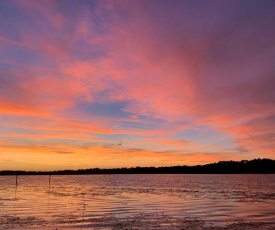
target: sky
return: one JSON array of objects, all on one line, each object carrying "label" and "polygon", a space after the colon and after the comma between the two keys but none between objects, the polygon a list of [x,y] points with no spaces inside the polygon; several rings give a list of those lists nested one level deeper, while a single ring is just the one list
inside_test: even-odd
[{"label": "sky", "polygon": [[145,166],[195,165],[230,160],[248,160],[258,158],[275,158],[275,1],[271,0],[164,0],[83,1],[79,0],[0,0],[0,170],[46,170],[92,168],[96,167],[107,168]]}]

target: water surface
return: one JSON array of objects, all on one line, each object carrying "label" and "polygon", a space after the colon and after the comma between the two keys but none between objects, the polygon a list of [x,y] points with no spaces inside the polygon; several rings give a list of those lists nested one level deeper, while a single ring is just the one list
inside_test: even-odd
[{"label": "water surface", "polygon": [[16,228],[21,229],[49,229],[49,227],[61,228],[96,229],[183,229],[207,229],[212,228],[221,229],[229,226],[240,229],[243,225],[245,229],[275,229],[275,175],[70,175],[66,176],[52,176],[49,187],[49,176],[18,176],[18,187],[15,186],[15,176],[0,176],[0,229]]}]

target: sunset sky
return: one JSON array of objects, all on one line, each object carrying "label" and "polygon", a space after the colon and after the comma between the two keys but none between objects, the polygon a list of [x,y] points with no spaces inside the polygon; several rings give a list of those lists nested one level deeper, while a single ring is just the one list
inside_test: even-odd
[{"label": "sunset sky", "polygon": [[236,160],[260,158],[275,158],[275,1],[261,0],[257,1],[249,0],[208,0],[157,0],[91,1],[69,0],[50,1],[42,0],[0,0],[0,169],[48,170],[102,167],[106,168],[140,166],[193,165],[226,160]]}]

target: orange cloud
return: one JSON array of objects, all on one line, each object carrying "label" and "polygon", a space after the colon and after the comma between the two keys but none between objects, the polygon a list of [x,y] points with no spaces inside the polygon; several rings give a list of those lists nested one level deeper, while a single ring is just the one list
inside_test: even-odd
[{"label": "orange cloud", "polygon": [[[153,151],[142,149],[128,149],[109,146],[107,147],[94,145],[81,147],[56,145],[55,147],[45,146],[23,146],[14,146],[10,145],[1,145],[1,151],[6,153],[9,157],[4,159],[7,161],[15,161],[24,162],[27,158],[29,163],[36,164],[39,162],[43,162],[50,165],[59,165],[59,168],[65,168],[69,166],[74,169],[86,167],[90,168],[95,167],[111,168],[116,167],[124,167],[126,166],[124,162],[127,162],[127,167],[144,166],[160,166],[183,165],[194,165],[215,162],[222,160],[241,160],[248,155],[241,155],[234,153],[226,153],[222,154],[194,152],[194,153],[189,152],[171,151]],[[25,167],[23,163],[21,167]]]},{"label": "orange cloud", "polygon": [[45,112],[35,108],[29,107],[26,105],[22,105],[18,103],[14,102],[10,102],[6,100],[0,99],[0,112],[3,116],[3,114],[18,115],[31,115],[29,116],[45,115]]}]

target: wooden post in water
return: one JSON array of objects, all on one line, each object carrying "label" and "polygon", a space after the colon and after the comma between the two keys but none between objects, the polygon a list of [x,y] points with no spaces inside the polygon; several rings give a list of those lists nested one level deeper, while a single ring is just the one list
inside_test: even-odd
[{"label": "wooden post in water", "polygon": [[16,175],[16,179],[15,183],[16,187],[15,185],[15,191],[14,200],[16,200],[17,191],[18,181],[18,175]]},{"label": "wooden post in water", "polygon": [[83,218],[84,220],[85,212],[85,196],[84,198],[85,193],[82,193],[83,197]]},{"label": "wooden post in water", "polygon": [[51,183],[51,174],[49,174],[49,179],[48,184],[49,182],[48,193],[48,207],[49,209],[50,195],[50,191],[51,187],[50,189]]},{"label": "wooden post in water", "polygon": [[50,191],[51,178],[51,173],[49,176],[49,189]]},{"label": "wooden post in water", "polygon": [[18,185],[18,175],[16,175],[16,189]]}]

